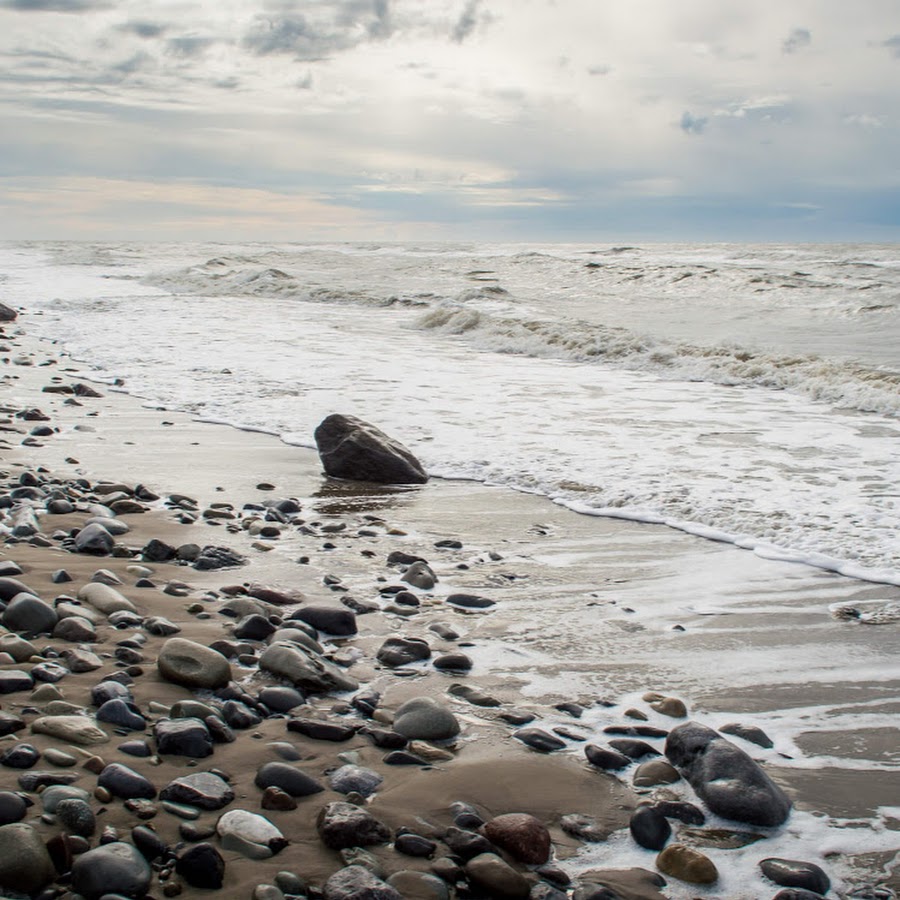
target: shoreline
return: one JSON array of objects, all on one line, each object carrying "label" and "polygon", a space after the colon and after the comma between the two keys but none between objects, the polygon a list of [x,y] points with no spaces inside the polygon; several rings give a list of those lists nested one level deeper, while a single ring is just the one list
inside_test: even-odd
[{"label": "shoreline", "polygon": [[[340,606],[340,595],[382,604],[379,610],[358,617],[359,633],[347,640],[330,642],[330,651],[361,684],[383,689],[385,717],[414,695],[440,698],[464,726],[454,750],[436,744],[437,766],[411,771],[383,766],[369,742],[359,733],[346,745],[304,741],[302,766],[320,778],[347,748],[386,778],[369,807],[393,829],[411,826],[426,809],[434,826],[449,824],[449,803],[456,799],[478,804],[485,815],[524,811],[546,821],[558,856],[569,856],[582,844],[559,829],[560,814],[595,814],[619,806],[608,825],[627,835],[628,814],[647,794],[630,786],[631,772],[619,779],[601,773],[576,756],[585,742],[570,739],[567,752],[544,756],[522,746],[496,716],[496,709],[525,708],[545,728],[564,727],[586,738],[652,689],[679,692],[704,722],[715,721],[715,698],[727,713],[750,712],[778,687],[756,683],[742,706],[737,684],[730,702],[714,676],[704,694],[685,673],[662,666],[633,669],[659,642],[673,646],[684,634],[695,653],[707,645],[711,659],[736,638],[704,627],[710,611],[644,607],[625,613],[627,575],[637,582],[642,567],[655,566],[650,585],[689,559],[721,571],[720,550],[653,526],[588,519],[539,497],[474,483],[433,482],[423,490],[396,491],[330,483],[321,475],[315,451],[286,444],[273,435],[199,422],[187,414],[140,406],[136,398],[116,392],[66,408],[67,395],[40,392],[54,376],[72,382],[86,377],[63,356],[55,358],[40,342],[25,335],[16,351],[32,353],[32,366],[5,366],[4,406],[42,407],[60,432],[38,440],[44,446],[22,447],[14,433],[3,450],[5,464],[16,472],[42,467],[67,479],[107,477],[166,493],[183,492],[199,499],[198,510],[229,502],[235,518],[210,518],[193,525],[176,524],[164,508],[120,517],[130,525],[129,547],[151,538],[223,544],[250,558],[248,566],[209,573],[159,563],[150,579],[188,582],[190,593],[176,600],[161,590],[137,589],[127,568],[140,560],[88,557],[20,543],[4,547],[3,558],[16,560],[26,572],[21,578],[45,599],[66,591],[52,586],[48,576],[62,565],[82,587],[98,568],[109,568],[125,581],[118,589],[144,609],[176,619],[184,637],[208,644],[223,636],[223,620],[212,613],[224,599],[221,587],[253,581],[303,592],[306,605]],[[300,871],[320,886],[340,865],[340,858],[320,845],[308,814],[265,812],[291,844],[265,863],[226,852],[226,890],[250,897],[258,880],[286,869]],[[284,740],[284,719],[264,719],[233,743],[218,745],[208,764],[227,771],[242,795],[235,804],[259,814],[260,791],[251,782],[267,741]],[[463,651],[475,662],[470,675],[444,675],[425,662],[404,667],[411,675],[377,665],[374,658],[386,636],[425,636],[437,653]],[[434,589],[413,592],[421,603],[412,617],[389,611],[378,586],[397,582],[401,570],[384,566],[384,558],[394,549],[427,555],[439,579]],[[252,537],[243,526],[254,514],[243,505],[282,496],[299,498],[304,525],[284,528],[278,538]],[[188,698],[188,692],[159,678],[154,661],[164,641],[151,636],[141,650],[143,674],[135,678],[135,700],[140,709]],[[635,656],[581,667],[581,653],[561,659],[557,651],[590,634],[583,626],[599,612],[613,631],[602,639],[619,651],[627,644]],[[787,600],[787,628],[820,619],[803,595],[817,582],[854,602],[869,600],[874,586],[823,577],[809,577]],[[898,677],[849,683],[844,691],[824,678],[793,686],[837,707],[865,690],[889,703]],[[821,810],[830,785],[788,768],[774,772],[802,810]],[[495,598],[496,608],[488,614],[467,614],[445,603],[452,590],[470,590]],[[895,768],[850,790],[861,811],[874,811],[859,794],[873,792],[870,804],[899,779]],[[158,788],[193,768],[183,759],[168,757],[144,770]],[[622,897],[718,895],[673,881],[662,895],[630,881]],[[75,704],[89,705],[88,684],[97,674],[66,675],[59,686]],[[547,609],[547,587],[556,603],[578,597],[565,613],[572,634],[551,631]],[[447,692],[456,683],[470,685],[499,701],[499,707],[473,705]],[[381,865],[428,871],[429,863],[379,848]],[[892,633],[856,631],[861,647],[871,640],[886,658],[897,644]],[[170,846],[181,840],[176,817],[160,811],[152,820]],[[106,804],[107,820],[124,829],[136,821],[121,803]],[[614,804],[599,795],[590,810],[562,807],[597,793],[599,784],[617,793]],[[456,641],[439,640],[426,626],[445,620],[462,632]],[[764,613],[732,609],[722,619],[745,618],[750,635]],[[310,715],[327,718],[335,698],[314,696]],[[113,750],[116,740],[99,748],[104,759],[139,766]],[[3,696],[3,710],[27,705],[28,693]],[[552,710],[560,702],[586,704],[579,717]],[[119,632],[111,632],[94,647],[114,654]],[[600,594],[609,587],[622,594],[614,611]],[[44,737],[19,732],[40,751],[53,744]],[[461,539],[462,549],[434,549],[436,540]],[[253,664],[236,669],[247,684],[257,678]],[[829,617],[829,640],[847,640]],[[654,724],[665,721],[644,703],[643,714]],[[19,772],[3,767],[0,776],[13,785]],[[894,734],[882,736],[888,764]],[[642,850],[645,870],[653,872],[653,856]],[[185,612],[195,602],[209,619]],[[605,569],[597,570],[593,554],[606,556]],[[59,827],[35,823],[49,837]],[[728,566],[740,552],[728,547]],[[762,843],[756,857],[772,855]],[[299,552],[311,559],[298,566]],[[195,890],[184,883],[182,897]]]}]

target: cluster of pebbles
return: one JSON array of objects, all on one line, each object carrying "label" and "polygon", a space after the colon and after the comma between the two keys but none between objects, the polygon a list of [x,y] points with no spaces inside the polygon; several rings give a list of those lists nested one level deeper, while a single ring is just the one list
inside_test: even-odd
[{"label": "cluster of pebbles", "polygon": [[[133,537],[164,518],[167,535],[201,520],[255,540],[273,539],[288,528],[315,536],[316,552],[328,552],[321,539],[353,528],[389,534],[370,519],[309,527],[295,499],[206,507],[185,496],[162,497],[144,486],[61,478],[40,469],[23,469],[0,488],[0,521],[6,544],[0,575],[0,884],[4,897],[170,897],[220,889],[233,894],[237,869],[253,900],[324,897],[328,900],[491,898],[606,900],[663,897],[667,879],[714,886],[719,874],[701,846],[739,846],[762,838],[789,818],[791,801],[748,754],[719,733],[689,720],[683,701],[660,694],[645,695],[646,707],[672,719],[673,729],[652,727],[637,707],[606,729],[602,745],[565,726],[543,728],[535,713],[509,707],[468,680],[473,664],[452,624],[433,615],[490,615],[491,599],[460,591],[427,605],[438,577],[426,558],[396,550],[379,559],[367,548],[376,600],[354,600],[338,578],[325,578],[337,602],[308,604],[300,594],[246,581],[216,585],[182,608],[196,591],[179,576],[189,567],[210,577],[244,571],[245,557],[229,547]],[[528,785],[519,785],[520,810],[493,814],[472,797],[447,800],[439,818],[409,809],[402,825],[379,807],[381,792],[405,772],[451,769],[466,750],[466,734],[484,728],[516,752],[547,758],[547,780],[554,780],[554,757],[580,746],[595,780],[616,783],[620,822],[639,846],[655,852],[655,869],[597,870],[572,880],[560,863],[560,835],[575,843],[606,840],[610,825],[578,810],[561,810],[552,822],[528,812]],[[765,857],[759,864],[779,900],[809,900],[829,893],[829,877],[814,863]],[[393,709],[382,701],[394,683],[408,686],[423,665],[455,677],[445,696],[411,695]],[[54,565],[67,557],[102,560],[103,566],[80,578]],[[424,611],[422,637],[359,622],[411,622]],[[766,734],[735,724],[730,734],[765,747]],[[735,830],[703,829],[708,812],[735,823]],[[585,707],[568,701],[553,710],[578,720]],[[672,786],[687,781],[702,804],[687,801]],[[7,411],[14,427],[34,412]],[[55,561],[42,569],[32,561],[39,552]]]}]

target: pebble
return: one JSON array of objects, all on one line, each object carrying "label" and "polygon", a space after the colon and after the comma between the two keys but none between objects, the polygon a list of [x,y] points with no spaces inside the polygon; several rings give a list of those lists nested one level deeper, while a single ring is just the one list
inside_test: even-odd
[{"label": "pebble", "polygon": [[394,731],[409,739],[436,740],[447,740],[459,734],[460,726],[456,716],[438,702],[428,697],[417,697],[405,702],[397,709],[393,724]]},{"label": "pebble", "polygon": [[804,889],[823,895],[827,894],[830,889],[830,880],[824,871],[818,865],[808,862],[778,858],[766,858],[759,862],[760,869],[767,878],[779,886]]},{"label": "pebble", "polygon": [[520,741],[536,751],[544,753],[549,753],[566,748],[566,743],[548,732],[535,728],[524,728],[513,733],[512,737]]},{"label": "pebble", "polygon": [[656,860],[657,867],[665,874],[683,881],[695,884],[714,884],[718,879],[718,871],[715,865],[707,856],[696,850],[683,844],[675,843],[668,846],[659,854]]},{"label": "pebble", "polygon": [[258,770],[255,779],[256,786],[262,789],[269,787],[277,787],[293,797],[307,796],[324,790],[323,786],[315,779],[300,769],[282,762],[271,762],[263,764]]},{"label": "pebble", "polygon": [[495,845],[519,861],[532,865],[539,865],[547,862],[551,852],[551,840],[549,832],[544,824],[532,815],[523,813],[508,813],[494,818],[485,823],[482,829],[483,834]]}]

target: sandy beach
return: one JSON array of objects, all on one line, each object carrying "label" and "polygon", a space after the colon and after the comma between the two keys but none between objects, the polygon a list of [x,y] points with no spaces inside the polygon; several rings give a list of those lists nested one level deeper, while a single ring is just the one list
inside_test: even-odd
[{"label": "sandy beach", "polygon": [[[150,825],[167,850],[154,861],[149,896],[207,896],[175,862],[194,846],[208,841],[225,862],[220,891],[240,898],[394,896],[380,887],[391,878],[400,897],[715,897],[769,897],[794,883],[759,880],[758,861],[772,856],[816,863],[829,874],[834,896],[892,896],[850,893],[864,884],[900,891],[891,845],[900,847],[900,820],[883,811],[900,805],[897,711],[897,624],[869,625],[836,616],[829,607],[897,602],[900,590],[755,556],[747,551],[654,526],[577,515],[538,497],[472,482],[432,480],[422,487],[391,488],[326,479],[314,451],[143,404],[114,386],[91,383],[89,371],[31,335],[26,318],[5,328],[2,376],[4,494],[30,483],[71,493],[78,479],[84,499],[69,514],[39,514],[37,534],[8,537],[0,557],[22,569],[15,577],[51,607],[108,571],[142,618],[162,616],[178,628],[177,637],[203,646],[231,640],[232,698],[254,713],[205,759],[158,752],[153,727],[181,700],[221,705],[214,693],[173,683],[156,664],[171,635],[150,633],[138,622],[117,629],[98,613],[95,639],[83,644],[101,665],[52,681],[63,702],[96,714],[90,690],[109,676],[126,671],[134,706],[146,718],[146,732],[101,723],[106,742],[79,746],[31,729],[45,715],[49,693],[20,690],[3,695],[0,707],[24,723],[0,742],[0,754],[26,742],[42,755],[55,748],[76,759],[74,764],[0,768],[0,791],[18,792],[28,771],[77,775],[75,785],[88,791],[98,827],[86,840],[59,839],[67,828],[44,810],[36,787],[23,820],[62,863],[31,895],[64,896],[73,886],[67,865],[114,834],[131,844],[133,827]],[[769,748],[732,736],[794,804],[788,824],[752,826],[711,816],[707,831],[671,818],[671,840],[715,861],[719,878],[706,883],[673,876],[657,850],[636,844],[628,829],[637,808],[665,801],[699,802],[683,780],[633,784],[636,764],[611,772],[588,762],[584,747],[604,743],[603,728],[645,726],[655,760],[665,751],[665,733],[690,720],[715,729],[734,721],[763,729],[774,741]],[[259,608],[276,628],[303,607],[356,608],[356,633],[318,636],[326,660],[381,699],[367,715],[351,702],[357,691],[315,692],[287,714],[259,706],[259,691],[279,681],[258,667],[267,641],[234,638],[237,616],[219,614],[229,599],[248,597],[260,585],[293,601]],[[328,775],[345,764],[372,770],[383,779],[373,796],[352,798],[390,831],[362,861],[380,876],[374,893],[342,893],[331,880],[352,858],[325,844],[316,819],[325,806],[348,799],[329,785]],[[130,767],[160,791],[180,776],[215,770],[230,785],[235,797],[223,810],[170,810],[154,797],[139,805],[97,790],[97,774],[111,762]],[[446,842],[460,810],[453,803],[469,804],[484,823],[515,812],[536,818],[553,845],[544,869],[502,841],[478,846],[485,872]],[[160,498],[115,516],[130,529],[115,541],[132,552],[100,556],[66,550],[61,537],[84,526],[90,503],[103,503],[103,483],[145,487]],[[398,707],[415,698],[430,698],[460,726],[449,739],[412,739],[413,764],[391,766],[370,731],[390,729]],[[215,836],[218,817],[235,808],[266,817],[288,843],[267,858],[251,858]],[[324,787],[285,809],[265,808],[257,771],[287,752],[289,764]],[[153,539],[171,546],[225,547],[247,560],[243,566],[203,571],[173,562],[147,562],[141,552]],[[30,639],[36,653],[2,662],[0,674],[62,660],[75,644],[42,634]],[[429,658],[391,667],[377,657],[389,637],[428,643]],[[437,584],[419,589],[402,580],[406,565],[387,560],[396,551],[426,560]],[[850,819],[844,845],[824,846],[815,860],[783,851],[814,851],[812,823],[828,821],[833,832]],[[339,742],[285,729],[291,718],[349,725],[351,733]],[[561,748],[545,753],[512,736],[523,724],[553,736]],[[299,513],[266,523],[266,500],[297,503]],[[491,606],[473,610],[447,601],[454,593],[487,598]],[[419,856],[396,849],[403,828],[421,838]],[[117,747],[131,739],[148,740],[149,756],[131,757]],[[581,840],[567,816],[590,817],[592,841]],[[435,658],[464,653],[469,668],[438,668]],[[101,397],[54,391],[89,384]],[[23,419],[20,413],[36,408],[47,420]],[[196,504],[166,502],[175,494],[192,498]],[[34,425],[48,426],[50,434],[29,436]],[[874,823],[869,845],[862,822]]]}]

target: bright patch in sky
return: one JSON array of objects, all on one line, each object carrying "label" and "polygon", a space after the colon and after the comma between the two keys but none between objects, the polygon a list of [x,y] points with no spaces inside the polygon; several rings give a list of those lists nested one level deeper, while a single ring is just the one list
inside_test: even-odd
[{"label": "bright patch in sky", "polygon": [[0,104],[4,126],[0,154],[0,238],[404,239],[897,240],[900,232],[900,7],[895,0],[793,0],[747,4],[707,0],[236,0],[227,3],[172,0],[0,0]]}]

